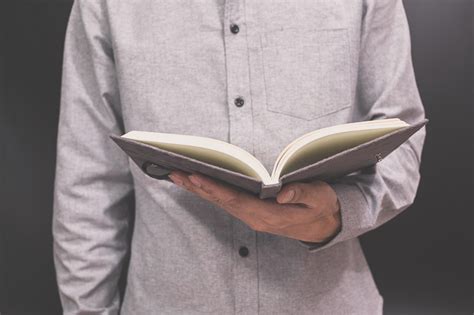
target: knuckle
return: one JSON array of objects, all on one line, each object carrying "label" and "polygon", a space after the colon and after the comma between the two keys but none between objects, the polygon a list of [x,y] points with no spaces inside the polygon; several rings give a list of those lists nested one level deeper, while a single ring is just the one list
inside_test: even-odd
[{"label": "knuckle", "polygon": [[307,190],[305,186],[304,185],[306,184],[299,184],[293,188],[295,192],[294,199],[296,201],[302,201],[306,199],[307,195]]},{"label": "knuckle", "polygon": [[215,204],[223,205],[224,203],[219,197],[215,196],[211,196],[210,198],[212,202],[217,203]]},{"label": "knuckle", "polygon": [[205,185],[200,188],[206,193],[210,195],[211,195],[215,194],[215,190],[211,187]]},{"label": "knuckle", "polygon": [[237,192],[232,194],[231,194],[228,196],[223,200],[222,201],[225,205],[233,209],[237,207],[238,207],[241,202],[241,192]]},{"label": "knuckle", "polygon": [[305,192],[300,185],[299,185],[294,188],[295,193],[294,200],[299,201],[297,200],[302,200],[304,197]]},{"label": "knuckle", "polygon": [[185,189],[191,191],[191,192],[195,192],[194,188],[190,185],[188,184],[190,183],[184,182],[183,181],[183,185]]},{"label": "knuckle", "polygon": [[262,216],[261,219],[262,221],[268,228],[273,229],[277,229],[281,228],[285,226],[285,223],[283,219],[279,216],[274,215],[272,214],[268,214],[270,215]]},{"label": "knuckle", "polygon": [[296,194],[297,193],[301,191],[301,186],[304,184],[300,183],[290,183],[292,184],[288,185],[288,188],[294,190]]}]

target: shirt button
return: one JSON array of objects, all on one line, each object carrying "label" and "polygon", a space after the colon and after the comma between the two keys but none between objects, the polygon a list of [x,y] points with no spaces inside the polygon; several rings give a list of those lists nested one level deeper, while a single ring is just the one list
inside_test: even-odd
[{"label": "shirt button", "polygon": [[247,257],[249,255],[249,251],[247,247],[243,246],[242,245],[239,249],[239,255],[242,257]]},{"label": "shirt button", "polygon": [[234,103],[237,107],[241,107],[243,106],[245,102],[243,98],[241,97],[237,97],[234,101]]},{"label": "shirt button", "polygon": [[238,25],[234,24],[231,24],[230,27],[230,31],[234,34],[235,34],[239,33],[239,29],[240,30]]}]

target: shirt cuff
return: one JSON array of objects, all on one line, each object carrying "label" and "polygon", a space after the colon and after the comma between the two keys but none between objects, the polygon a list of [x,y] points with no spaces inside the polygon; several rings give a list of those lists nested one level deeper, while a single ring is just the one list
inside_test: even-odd
[{"label": "shirt cuff", "polygon": [[301,245],[307,248],[309,252],[316,252],[332,246],[340,242],[357,237],[361,234],[364,229],[365,224],[364,223],[368,217],[369,207],[368,203],[364,194],[357,184],[351,184],[335,183],[330,185],[336,193],[340,204],[341,220],[341,227],[338,233],[329,240],[321,243],[298,240]]}]

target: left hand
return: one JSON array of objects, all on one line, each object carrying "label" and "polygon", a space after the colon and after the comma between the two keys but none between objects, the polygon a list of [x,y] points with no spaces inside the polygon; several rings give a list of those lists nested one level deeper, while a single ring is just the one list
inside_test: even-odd
[{"label": "left hand", "polygon": [[309,183],[292,183],[285,185],[279,193],[276,199],[269,199],[263,200],[246,192],[234,188],[229,185],[217,182],[206,176],[199,174],[190,174],[180,171],[174,171],[168,176],[175,184],[215,204],[242,221],[255,231],[271,233],[298,240],[313,242],[323,242],[333,237],[341,229],[341,218],[339,202],[335,192],[330,185],[321,181],[317,181]]}]

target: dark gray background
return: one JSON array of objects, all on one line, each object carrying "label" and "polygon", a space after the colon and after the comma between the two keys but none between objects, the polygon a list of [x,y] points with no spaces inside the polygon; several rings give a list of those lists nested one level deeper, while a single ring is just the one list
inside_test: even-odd
[{"label": "dark gray background", "polygon": [[[419,87],[430,123],[422,163],[422,180],[415,204],[403,214],[382,227],[365,235],[362,239],[365,251],[378,286],[385,299],[385,314],[473,314],[473,185],[473,67],[473,2],[469,0],[407,0],[405,5],[411,27],[414,64]],[[52,255],[51,214],[62,55],[64,35],[71,4],[71,0],[0,0],[0,289],[0,313],[5,314],[60,314],[60,306],[55,282]]]}]

